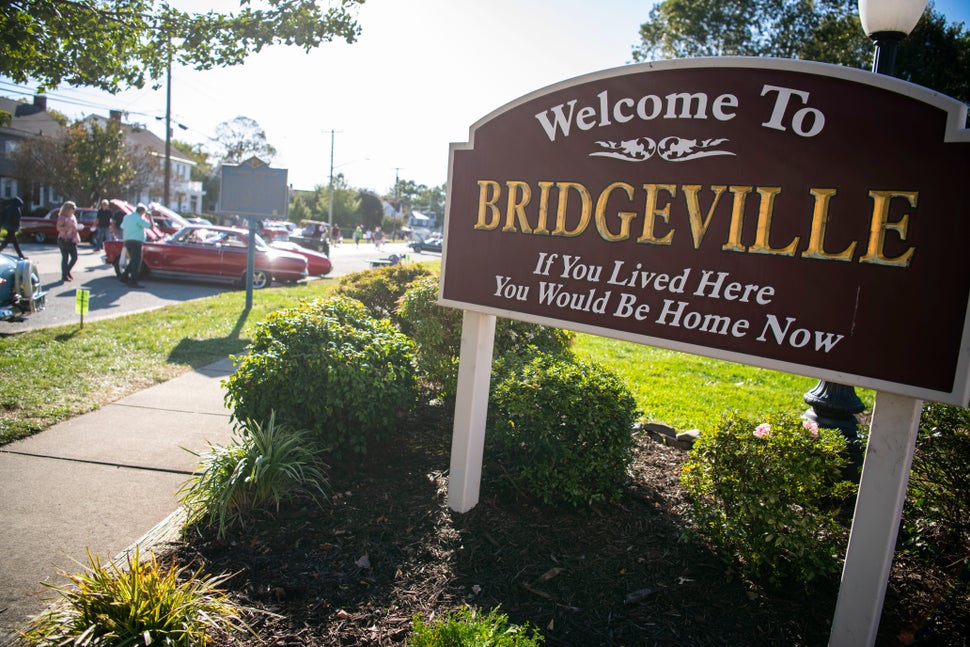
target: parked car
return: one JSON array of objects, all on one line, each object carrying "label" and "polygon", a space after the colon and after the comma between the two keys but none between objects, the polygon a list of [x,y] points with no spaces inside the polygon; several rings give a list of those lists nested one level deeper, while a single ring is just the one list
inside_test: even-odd
[{"label": "parked car", "polygon": [[440,235],[433,235],[421,240],[414,241],[408,244],[414,252],[422,252],[426,251],[431,252],[441,252],[443,239]]},{"label": "parked car", "polygon": [[190,225],[187,219],[182,216],[178,213],[156,202],[151,202],[148,206],[149,213],[151,214],[154,225],[167,234],[175,233],[184,227]]},{"label": "parked car", "polygon": [[307,248],[329,254],[329,240],[327,236],[327,223],[321,221],[305,220],[301,222],[302,229],[298,229],[290,233],[289,240]]},{"label": "parked car", "polygon": [[291,241],[274,241],[270,243],[270,247],[298,254],[306,258],[308,267],[308,272],[310,276],[324,276],[332,271],[332,263],[326,254],[306,248]]},{"label": "parked car", "polygon": [[0,257],[0,321],[21,321],[27,316],[39,310],[44,310],[46,293],[42,288],[38,272],[32,262],[28,259],[23,259],[3,253]]},{"label": "parked car", "polygon": [[[151,275],[223,281],[245,285],[248,256],[249,233],[244,230],[227,227],[211,227],[190,225],[169,236],[153,241],[145,241],[143,250],[142,276]],[[308,277],[307,260],[304,256],[268,246],[260,237],[255,236],[255,249],[253,287],[257,289],[267,286],[274,280],[282,282],[295,282]],[[128,260],[121,241],[107,241],[105,245],[105,261],[113,266],[119,277],[126,267]]]},{"label": "parked car", "polygon": [[265,219],[261,221],[262,228],[260,234],[264,240],[269,242],[278,241],[285,241],[289,240],[290,234],[290,230],[284,221],[269,219]]},{"label": "parked car", "polygon": [[[35,216],[24,216],[21,220],[20,237],[31,238],[34,242],[43,243],[48,241],[55,242],[57,237],[57,223],[59,207],[50,210],[47,214],[41,217]],[[82,242],[90,242],[96,233],[97,227],[97,209],[79,207],[75,211],[75,216],[78,222],[78,232]]]}]

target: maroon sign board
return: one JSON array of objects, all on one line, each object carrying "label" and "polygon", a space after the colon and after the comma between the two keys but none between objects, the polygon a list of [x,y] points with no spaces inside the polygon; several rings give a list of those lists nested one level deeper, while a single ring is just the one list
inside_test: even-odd
[{"label": "maroon sign board", "polygon": [[439,304],[540,323],[925,399],[966,406],[970,397],[968,326],[970,268],[962,249],[970,234],[970,137],[963,103],[893,78],[827,64],[766,59],[727,58],[671,61],[623,67],[581,77],[526,95],[473,124],[468,144],[452,144]]}]

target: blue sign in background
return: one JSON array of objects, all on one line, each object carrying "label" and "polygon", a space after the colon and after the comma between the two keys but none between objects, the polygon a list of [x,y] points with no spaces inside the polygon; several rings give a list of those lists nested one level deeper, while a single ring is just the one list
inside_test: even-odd
[{"label": "blue sign in background", "polygon": [[240,165],[223,165],[221,175],[220,202],[217,210],[219,214],[276,218],[285,218],[287,214],[288,201],[287,170],[271,168],[254,156]]}]

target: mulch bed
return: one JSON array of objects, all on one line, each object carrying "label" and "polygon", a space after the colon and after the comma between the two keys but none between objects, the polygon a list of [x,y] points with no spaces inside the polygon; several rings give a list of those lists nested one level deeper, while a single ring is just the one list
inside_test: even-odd
[{"label": "mulch bed", "polygon": [[[233,572],[226,588],[237,602],[256,611],[247,617],[257,636],[225,639],[226,646],[404,645],[415,613],[430,618],[466,604],[485,609],[499,606],[512,622],[538,626],[549,645],[733,645],[826,645],[838,589],[838,577],[807,589],[764,590],[743,578],[699,543],[684,538],[686,499],[677,479],[686,451],[644,435],[638,445],[631,479],[619,504],[578,510],[541,505],[507,487],[501,475],[486,471],[480,504],[464,516],[448,510],[446,498],[451,428],[450,411],[429,404],[404,421],[392,441],[370,451],[365,460],[343,461],[332,467],[333,500],[324,508],[296,506],[224,540],[192,535],[171,549],[178,562],[200,565],[209,573]],[[970,634],[970,594],[958,585],[959,563],[946,568],[903,562],[895,564],[880,627],[879,645],[967,645]]]}]

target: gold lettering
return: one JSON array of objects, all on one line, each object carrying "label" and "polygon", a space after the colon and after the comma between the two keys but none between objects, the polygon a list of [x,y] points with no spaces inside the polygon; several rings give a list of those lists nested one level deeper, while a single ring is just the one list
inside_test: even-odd
[{"label": "gold lettering", "polygon": [[770,244],[770,234],[773,212],[774,198],[782,191],[781,187],[758,187],[757,191],[761,197],[755,243],[749,249],[749,253],[772,254],[787,256],[793,256],[800,240],[797,235],[785,248],[773,248]]},{"label": "gold lettering", "polygon": [[743,228],[745,201],[747,194],[751,192],[753,188],[752,186],[731,186],[730,190],[734,196],[731,220],[729,231],[728,239],[722,247],[723,251],[745,252],[747,249],[741,242],[741,236]]},{"label": "gold lettering", "polygon": [[[494,230],[499,224],[501,219],[501,215],[496,205],[501,193],[500,185],[496,181],[490,180],[478,180],[479,196],[478,219],[474,229],[479,230]],[[492,217],[486,221],[486,212]],[[491,197],[487,199],[488,192],[491,192]]]},{"label": "gold lettering", "polygon": [[657,203],[660,191],[666,191],[672,199],[676,197],[677,185],[671,184],[644,184],[643,187],[646,191],[643,234],[637,239],[636,243],[648,243],[666,245],[670,245],[675,231],[672,227],[663,238],[658,238],[655,232],[655,218],[659,216],[665,222],[669,225],[670,213],[670,205],[669,201],[663,208],[658,208]]},{"label": "gold lettering", "polygon": [[856,240],[841,252],[832,254],[825,252],[824,245],[829,213],[829,204],[832,197],[838,193],[836,189],[813,188],[809,190],[815,199],[809,243],[807,248],[803,253],[801,257],[820,260],[851,261],[856,247]]},{"label": "gold lettering", "polygon": [[539,216],[537,225],[533,233],[537,235],[549,235],[550,233],[547,228],[549,195],[550,189],[555,183],[548,181],[538,181],[540,189]]},{"label": "gold lettering", "polygon": [[699,249],[710,223],[721,196],[727,188],[725,185],[713,185],[709,188],[715,193],[714,198],[707,212],[706,217],[701,218],[698,196],[701,185],[684,185],[682,188],[684,192],[693,239],[694,249]]},{"label": "gold lettering", "polygon": [[[556,184],[559,191],[559,201],[557,213],[557,222],[556,229],[550,234],[554,236],[573,237],[581,235],[587,227],[592,214],[592,199],[588,190],[583,184],[574,182],[560,182]],[[572,230],[566,230],[566,216],[568,197],[571,188],[579,193],[582,203],[579,224]]]},{"label": "gold lettering", "polygon": [[859,263],[868,263],[891,266],[908,267],[915,252],[916,247],[910,247],[902,254],[893,258],[886,257],[884,249],[887,229],[895,230],[898,234],[901,240],[906,240],[909,220],[909,214],[905,214],[896,222],[888,222],[891,199],[898,197],[906,198],[912,208],[917,206],[918,192],[892,191],[878,191],[874,190],[868,193],[874,202],[867,253],[859,259]]},{"label": "gold lettering", "polygon": [[532,233],[532,229],[528,222],[527,216],[525,212],[525,208],[531,201],[532,194],[530,185],[526,182],[510,180],[505,183],[508,189],[508,195],[506,217],[506,224],[501,231],[506,232],[516,232],[516,225],[513,218],[517,221],[522,233]]},{"label": "gold lettering", "polygon": [[597,231],[606,242],[617,242],[629,239],[630,235],[630,221],[638,215],[634,211],[620,211],[615,214],[620,220],[620,233],[614,234],[610,231],[606,221],[606,207],[610,196],[615,189],[623,189],[631,201],[634,196],[634,187],[628,183],[616,182],[605,188],[597,200],[595,215]]}]

